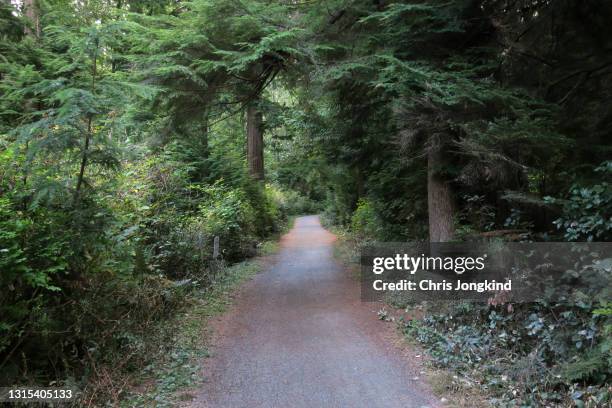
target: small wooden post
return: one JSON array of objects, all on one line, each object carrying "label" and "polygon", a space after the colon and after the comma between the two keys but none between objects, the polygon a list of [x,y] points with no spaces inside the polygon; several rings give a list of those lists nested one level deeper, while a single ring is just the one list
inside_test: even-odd
[{"label": "small wooden post", "polygon": [[217,281],[216,280],[218,274],[219,266],[220,244],[220,241],[219,236],[215,236],[213,240],[213,250],[212,261],[210,264],[213,277],[213,281]]},{"label": "small wooden post", "polygon": [[219,236],[215,236],[214,238],[213,245],[213,259],[216,260],[219,256]]}]

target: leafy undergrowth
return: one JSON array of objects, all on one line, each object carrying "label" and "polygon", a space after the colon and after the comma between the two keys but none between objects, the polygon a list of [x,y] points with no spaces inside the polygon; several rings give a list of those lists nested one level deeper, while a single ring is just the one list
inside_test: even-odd
[{"label": "leafy undergrowth", "polygon": [[[262,263],[258,260],[250,260],[228,267],[220,266],[225,269],[211,290],[194,292],[191,296],[190,305],[185,312],[177,317],[173,325],[175,334],[171,341],[172,346],[169,351],[148,365],[142,372],[141,385],[132,390],[129,396],[121,403],[122,407],[150,406],[163,407],[174,407],[181,399],[190,398],[189,394],[182,394],[178,391],[198,384],[201,379],[199,360],[209,355],[206,346],[206,338],[203,334],[208,320],[213,316],[223,313],[231,303],[232,295],[240,284],[260,271]],[[274,247],[271,243],[266,243],[261,250],[264,254],[272,251]]]},{"label": "leafy undergrowth", "polygon": [[[610,406],[612,386],[612,305],[609,301],[610,289],[608,285],[610,270],[609,261],[594,262],[580,259],[574,263],[574,270],[568,270],[554,279],[559,288],[544,290],[534,302],[505,303],[493,302],[489,304],[469,302],[421,304],[422,317],[404,322],[402,328],[405,334],[413,337],[425,346],[437,366],[451,369],[467,378],[471,378],[489,394],[493,405],[503,407],[555,407],[559,406],[592,407]],[[395,297],[395,303],[402,300]],[[397,305],[406,307],[406,303]]]},{"label": "leafy undergrowth", "polygon": [[404,321],[399,324],[406,336],[417,341],[427,349],[434,367],[450,369],[472,383],[478,385],[490,395],[490,401],[494,406],[507,407],[573,406],[580,407],[602,407],[610,403],[610,333],[609,318],[603,315],[607,311],[593,313],[587,304],[571,308],[545,305],[538,303],[517,305],[513,307],[488,306],[470,303],[463,303],[458,305],[434,306],[430,305],[422,318]]}]

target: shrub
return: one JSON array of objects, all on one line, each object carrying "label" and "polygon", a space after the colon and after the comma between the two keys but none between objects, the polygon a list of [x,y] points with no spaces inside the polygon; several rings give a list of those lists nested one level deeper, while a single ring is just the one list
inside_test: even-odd
[{"label": "shrub", "polygon": [[[500,305],[496,306],[473,303],[447,304],[447,311],[434,304],[422,320],[410,321],[403,325],[405,332],[413,336],[428,348],[435,364],[453,369],[475,379],[489,390],[499,406],[603,406],[611,401],[608,389],[612,375],[612,343],[610,339],[611,313],[609,301],[610,258],[597,263],[582,257],[575,268],[556,278],[558,290],[543,293],[537,302]],[[574,286],[578,276],[585,285]]]},{"label": "shrub", "polygon": [[[560,205],[562,209],[562,216],[554,222],[558,229],[563,230],[565,239],[569,241],[585,240],[590,241],[612,241],[612,186],[606,180],[596,184],[584,185],[576,184],[571,187],[567,199],[558,199],[546,197],[547,202]],[[596,168],[596,172],[608,177],[612,176],[612,161],[606,161]]]},{"label": "shrub", "polygon": [[384,229],[372,202],[365,199],[360,199],[357,204],[357,208],[354,212],[351,218],[351,230],[361,238],[367,238],[376,239],[380,238],[383,233]]},{"label": "shrub", "polygon": [[272,186],[268,186],[266,191],[267,191],[271,200],[277,203],[278,208],[280,212],[289,215],[300,215],[315,214],[321,212],[321,205],[316,203],[307,197],[295,191],[289,190],[283,190]]},{"label": "shrub", "polygon": [[[49,192],[35,195],[35,200],[28,196],[10,196],[7,186],[0,184],[0,249],[0,283],[5,289],[0,295],[0,382],[8,384],[62,382],[72,378],[76,384],[103,401],[108,391],[116,387],[126,373],[142,368],[151,354],[164,352],[166,331],[160,329],[190,300],[189,293],[196,285],[205,290],[214,284],[219,268],[211,268],[214,236],[219,236],[224,260],[233,262],[254,254],[257,242],[275,230],[286,216],[286,209],[272,190],[250,180],[247,175],[230,183],[193,182],[191,167],[174,158],[182,150],[172,143],[167,149],[124,164],[124,170],[116,177],[94,179],[96,186],[81,197],[80,206],[74,206],[70,194]],[[0,162],[0,183],[10,181],[11,186],[20,175],[11,173],[8,162]]]},{"label": "shrub", "polygon": [[33,217],[28,217],[22,211],[15,211],[8,198],[0,198],[0,271],[0,285],[3,289],[0,295],[0,354],[4,359],[0,371],[8,375],[17,371],[14,361],[24,349],[31,346],[31,350],[37,350],[39,334],[54,328],[55,322],[45,313],[39,313],[60,290],[61,284],[57,276],[68,270],[68,259],[70,254],[65,233],[54,226],[55,219],[45,212]]},{"label": "shrub", "polygon": [[251,247],[256,240],[255,221],[256,214],[243,191],[228,188],[219,183],[201,188],[205,195],[200,205],[197,221],[209,237],[219,236],[223,255],[226,259],[233,260],[238,259],[245,254],[252,253]]}]

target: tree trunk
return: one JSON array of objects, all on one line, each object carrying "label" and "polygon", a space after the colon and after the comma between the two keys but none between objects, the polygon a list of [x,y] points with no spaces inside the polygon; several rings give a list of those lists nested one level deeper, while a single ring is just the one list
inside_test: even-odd
[{"label": "tree trunk", "polygon": [[[89,114],[87,118],[87,126],[81,158],[81,162],[75,190],[74,201],[75,206],[79,203],[82,185],[83,185],[85,170],[87,165],[91,140],[93,137],[93,114]],[[98,45],[96,42],[96,48],[93,57],[91,75],[92,75],[90,92],[95,96],[96,92],[97,66]]]},{"label": "tree trunk", "polygon": [[34,36],[39,39],[40,35],[40,20],[39,11],[37,3],[37,0],[24,0],[23,5],[23,12],[25,16],[30,22],[33,26],[34,30],[28,25],[26,25],[24,30],[26,35]]},{"label": "tree trunk", "polygon": [[454,208],[453,197],[450,184],[439,176],[438,172],[440,167],[443,163],[443,156],[440,148],[434,146],[429,149],[428,156],[428,181],[427,185],[428,191],[429,242],[446,242],[453,239],[454,231]]},{"label": "tree trunk", "polygon": [[355,178],[357,194],[357,198],[358,200],[364,197],[365,197],[365,192],[364,179],[363,172],[359,166],[358,164],[356,168],[355,166]]},{"label": "tree trunk", "polygon": [[250,175],[257,180],[264,180],[264,159],[263,155],[264,151],[263,140],[263,127],[262,114],[255,104],[250,104],[247,109],[247,158]]}]

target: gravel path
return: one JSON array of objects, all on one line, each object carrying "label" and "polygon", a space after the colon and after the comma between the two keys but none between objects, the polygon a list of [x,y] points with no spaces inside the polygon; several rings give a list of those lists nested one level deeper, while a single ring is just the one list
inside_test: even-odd
[{"label": "gravel path", "polygon": [[232,309],[216,323],[211,357],[204,362],[203,373],[206,382],[196,393],[190,407],[245,407],[312,408],[343,407],[352,408],[369,407],[434,407],[439,405],[419,376],[418,370],[393,342],[398,339],[392,324],[376,320],[377,305],[359,302],[359,283],[333,259],[334,235],[322,228],[317,216],[298,217],[293,229],[282,238],[280,250],[266,270],[245,285],[238,296]]}]

